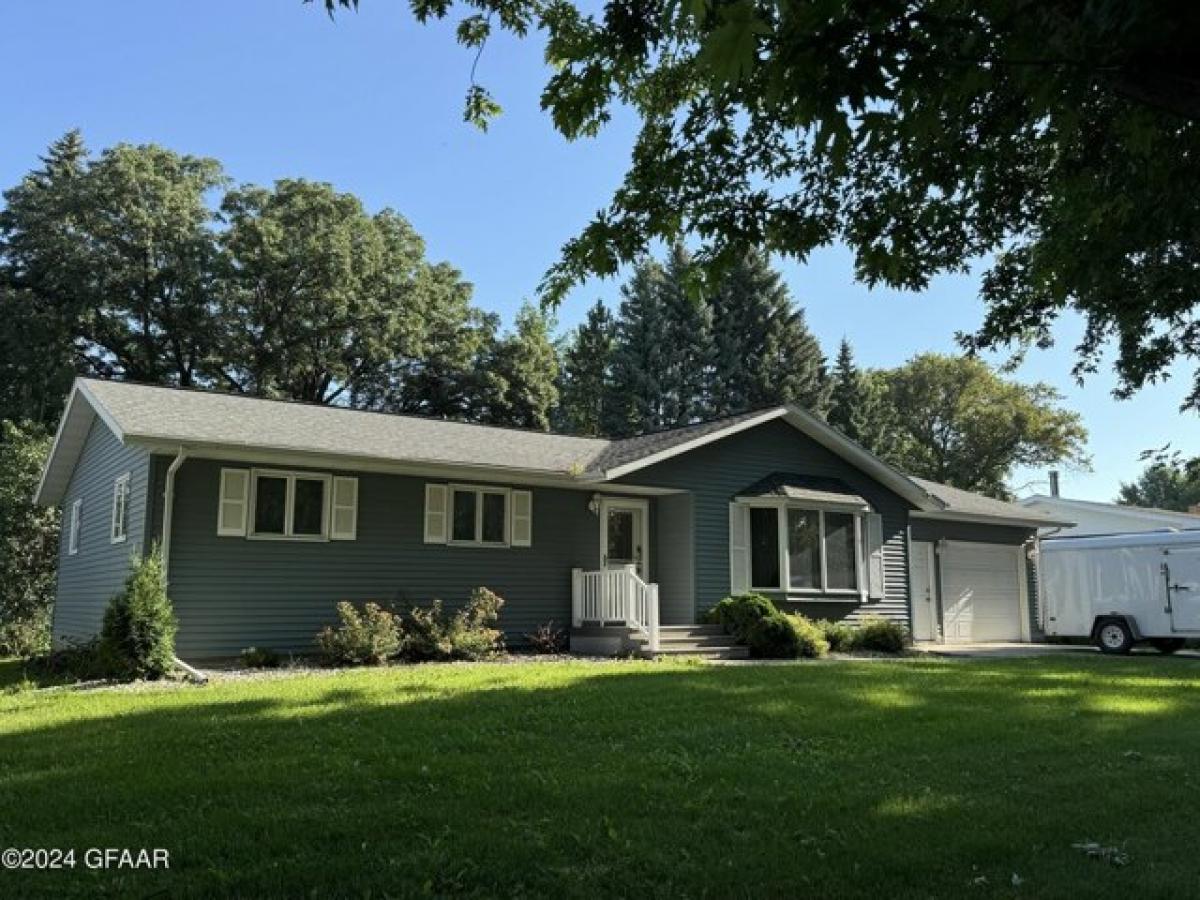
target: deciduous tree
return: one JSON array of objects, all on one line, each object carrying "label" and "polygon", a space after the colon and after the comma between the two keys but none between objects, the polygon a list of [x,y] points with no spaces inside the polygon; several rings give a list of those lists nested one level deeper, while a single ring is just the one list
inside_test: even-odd
[{"label": "deciduous tree", "polygon": [[28,654],[45,648],[49,638],[50,609],[54,598],[59,528],[59,510],[35,506],[33,498],[51,441],[49,432],[40,424],[3,421],[0,425],[0,654]]},{"label": "deciduous tree", "polygon": [[[1195,77],[1195,49],[1200,39],[1200,6],[1117,0],[1020,3],[1009,0],[854,0],[778,3],[773,0],[621,0],[597,6],[554,0],[418,0],[412,7],[419,22],[458,17],[458,40],[476,53],[495,28],[543,39],[552,70],[541,101],[558,130],[571,139],[598,134],[619,107],[637,116],[641,126],[624,182],[581,234],[567,243],[544,288],[554,300],[591,275],[611,275],[655,245],[693,234],[707,245],[700,258],[712,282],[749,247],[803,259],[813,249],[838,240],[852,249],[859,280],[919,290],[937,273],[962,271],[976,259],[989,260],[981,291],[988,311],[978,330],[962,339],[970,349],[1051,341],[1051,325],[1068,308],[1078,311],[1087,325],[1075,369],[1090,372],[1111,340],[1122,396],[1158,377],[1176,358],[1199,358],[1200,231],[1200,80]],[[465,118],[484,125],[500,108],[481,86],[471,82]],[[359,6],[359,0],[324,0],[327,10]],[[1187,404],[1200,406],[1200,378]]]},{"label": "deciduous tree", "polygon": [[906,473],[999,497],[1007,497],[1006,480],[1016,466],[1043,466],[1058,462],[1086,466],[1084,447],[1087,435],[1078,414],[1058,407],[1061,396],[1053,387],[1042,383],[1027,385],[1004,380],[979,359],[929,353],[916,356],[902,367],[882,373],[897,439],[893,447],[873,448]]},{"label": "deciduous tree", "polygon": [[493,424],[549,430],[553,411],[558,401],[558,355],[552,339],[553,323],[548,314],[528,303],[518,311],[513,331],[498,341],[482,372],[486,387],[482,398],[484,405],[481,420]]},{"label": "deciduous tree", "polygon": [[1132,483],[1121,483],[1117,502],[1126,505],[1149,507],[1187,512],[1200,503],[1200,457],[1185,459],[1176,454],[1168,456],[1158,456]]}]

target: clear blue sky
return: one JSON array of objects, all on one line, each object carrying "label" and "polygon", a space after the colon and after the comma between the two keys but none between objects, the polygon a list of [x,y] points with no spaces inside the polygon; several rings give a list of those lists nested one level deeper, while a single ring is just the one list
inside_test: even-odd
[{"label": "clear blue sky", "polygon": [[[500,38],[487,47],[478,73],[506,110],[487,135],[461,123],[461,111],[471,60],[447,26],[421,29],[408,17],[404,0],[363,0],[363,11],[329,20],[318,7],[295,0],[124,0],[5,3],[0,10],[0,58],[5,59],[7,104],[0,120],[0,186],[12,185],[53,139],[78,126],[93,150],[118,142],[156,142],[182,152],[217,157],[237,181],[264,183],[289,175],[325,180],[361,196],[371,209],[390,206],[407,216],[427,241],[431,257],[451,261],[476,285],[476,303],[510,318],[523,299],[529,297],[560,246],[604,204],[624,171],[634,131],[631,119],[619,120],[598,139],[570,145],[555,133],[537,103],[547,72],[538,46]],[[976,326],[981,316],[975,277],[945,277],[919,295],[869,290],[853,282],[848,253],[832,247],[802,264],[784,264],[787,281],[829,355],[843,335],[852,341],[862,365],[890,367],[923,350],[954,351],[953,334]],[[1017,373],[1024,380],[1045,380],[1059,387],[1090,430],[1091,473],[1064,472],[1064,494],[1105,501],[1140,470],[1139,451],[1168,444],[1191,454],[1200,453],[1200,430],[1195,417],[1178,413],[1189,371],[1124,403],[1111,400],[1112,376],[1104,372],[1078,388],[1068,375],[1079,325],[1071,320],[1060,329],[1058,348],[1033,353]],[[560,323],[569,328],[596,297],[615,301],[617,284],[597,283],[577,292],[560,311]],[[1014,487],[1045,476],[1039,472],[1018,472]]]}]

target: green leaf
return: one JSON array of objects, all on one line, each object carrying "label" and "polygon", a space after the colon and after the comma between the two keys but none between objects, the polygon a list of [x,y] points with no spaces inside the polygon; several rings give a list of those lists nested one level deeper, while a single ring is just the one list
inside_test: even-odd
[{"label": "green leaf", "polygon": [[757,60],[757,44],[759,36],[770,33],[770,27],[759,18],[754,5],[743,0],[720,9],[721,23],[703,43],[698,59],[701,66],[708,71],[711,80],[719,84],[727,84],[741,80],[752,72]]}]

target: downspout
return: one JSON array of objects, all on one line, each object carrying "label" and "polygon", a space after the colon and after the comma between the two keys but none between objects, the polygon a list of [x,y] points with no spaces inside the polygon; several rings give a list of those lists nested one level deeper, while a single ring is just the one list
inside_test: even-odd
[{"label": "downspout", "polygon": [[181,445],[176,456],[167,470],[164,495],[164,510],[162,532],[161,550],[163,561],[164,577],[169,581],[170,552],[173,515],[175,476],[187,457],[186,448]]},{"label": "downspout", "polygon": [[[173,521],[173,512],[175,489],[175,477],[187,457],[186,448],[180,445],[176,456],[167,470],[164,494],[164,506],[161,547],[164,578],[169,585],[169,576],[171,537]],[[190,677],[203,685],[209,679],[201,672],[175,655],[173,663]]]}]

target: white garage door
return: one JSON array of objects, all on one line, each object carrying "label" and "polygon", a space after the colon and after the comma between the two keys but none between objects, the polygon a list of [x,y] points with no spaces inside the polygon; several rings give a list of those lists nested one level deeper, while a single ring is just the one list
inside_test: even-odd
[{"label": "white garage door", "polygon": [[961,542],[949,542],[941,557],[942,591],[944,637],[947,642],[1018,641],[1022,639],[1021,580],[1023,576],[1019,546]]}]

